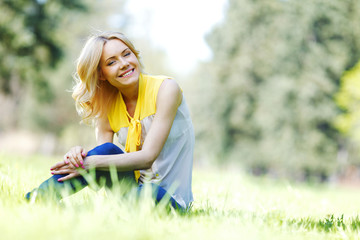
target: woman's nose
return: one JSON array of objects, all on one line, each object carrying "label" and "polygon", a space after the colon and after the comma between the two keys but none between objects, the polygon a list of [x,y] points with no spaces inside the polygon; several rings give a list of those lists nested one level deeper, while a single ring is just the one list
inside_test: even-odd
[{"label": "woman's nose", "polygon": [[120,61],[120,68],[123,69],[127,68],[129,64],[128,61],[127,61],[124,59],[120,59],[119,63]]}]

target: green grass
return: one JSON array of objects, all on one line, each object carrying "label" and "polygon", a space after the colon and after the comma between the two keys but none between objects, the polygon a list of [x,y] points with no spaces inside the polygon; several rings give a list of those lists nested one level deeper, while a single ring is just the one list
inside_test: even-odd
[{"label": "green grass", "polygon": [[24,157],[0,153],[0,239],[150,239],[341,239],[359,239],[360,221],[359,217],[360,201],[360,189],[339,187],[335,185],[310,185],[250,177],[238,170],[226,171],[195,169],[193,176],[193,189],[195,201],[191,212],[185,215],[159,207],[154,207],[152,202],[148,201],[135,202],[131,197],[125,198],[120,196],[118,191],[107,192],[103,190],[96,192],[87,188],[79,193],[67,198],[60,205],[52,202],[38,203],[27,203],[23,198],[24,194],[49,176],[49,167],[57,159],[40,156]]}]

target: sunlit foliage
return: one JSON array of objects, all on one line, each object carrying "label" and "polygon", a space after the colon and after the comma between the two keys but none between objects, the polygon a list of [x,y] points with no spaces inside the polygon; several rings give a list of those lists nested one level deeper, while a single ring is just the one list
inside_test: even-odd
[{"label": "sunlit foliage", "polygon": [[0,2],[1,15],[0,20],[0,53],[2,60],[0,63],[0,91],[3,93],[12,94],[19,93],[20,89],[29,86],[33,86],[36,92],[35,96],[44,101],[48,101],[52,99],[52,95],[48,80],[44,74],[44,70],[55,67],[61,58],[63,51],[59,42],[56,38],[56,33],[65,11],[72,10],[79,11],[85,8],[80,0],[74,0],[70,1],[66,0],[59,1],[47,0],[30,0],[32,1],[22,0],[13,1],[9,0],[5,0]]},{"label": "sunlit foliage", "polygon": [[251,171],[257,174],[269,173],[276,176],[287,176],[298,179],[307,179],[314,177],[320,180],[325,180],[337,170],[338,132],[331,124],[339,110],[334,100],[343,72],[354,66],[360,57],[360,1],[339,1],[308,0],[304,1],[273,1],[229,0],[225,19],[206,37],[213,52],[212,60],[204,64],[197,77],[198,91],[195,106],[203,111],[196,120],[200,122],[198,130],[198,138],[207,143],[202,150],[210,156],[217,152],[217,161],[235,161],[242,164]]}]

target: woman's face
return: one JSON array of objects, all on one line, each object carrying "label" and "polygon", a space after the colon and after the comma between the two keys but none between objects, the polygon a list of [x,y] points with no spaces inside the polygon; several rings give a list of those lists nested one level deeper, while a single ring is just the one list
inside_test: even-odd
[{"label": "woman's face", "polygon": [[102,55],[100,61],[100,70],[101,68],[100,79],[103,80],[107,80],[111,84],[119,89],[122,89],[138,84],[138,81],[140,73],[140,65],[138,60],[135,54],[131,51],[129,47],[121,41],[117,39],[112,39],[114,40],[110,40],[104,44]]}]

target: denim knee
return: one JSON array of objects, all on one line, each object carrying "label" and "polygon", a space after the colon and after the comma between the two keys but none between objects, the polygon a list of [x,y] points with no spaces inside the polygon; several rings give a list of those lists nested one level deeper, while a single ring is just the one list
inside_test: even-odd
[{"label": "denim knee", "polygon": [[96,147],[88,152],[87,156],[98,155],[105,155],[120,154],[124,153],[119,147],[112,143],[108,142],[106,143],[105,143]]}]

